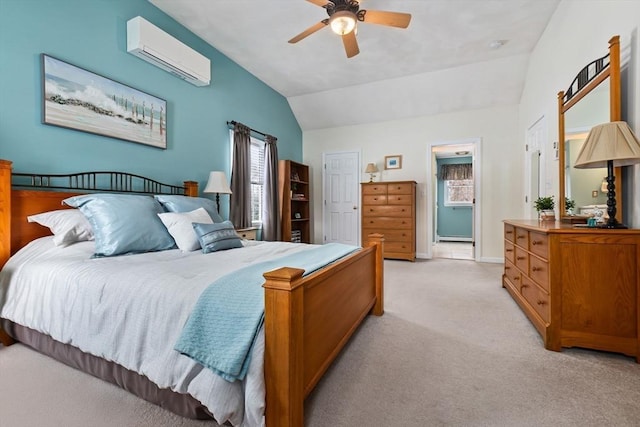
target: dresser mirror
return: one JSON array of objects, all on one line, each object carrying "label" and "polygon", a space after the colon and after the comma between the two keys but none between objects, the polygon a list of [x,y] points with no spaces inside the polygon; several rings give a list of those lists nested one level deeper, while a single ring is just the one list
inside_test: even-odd
[{"label": "dresser mirror", "polygon": [[[579,215],[590,215],[599,210],[606,212],[607,192],[603,191],[602,182],[607,175],[606,168],[598,169],[576,169],[573,164],[591,127],[605,122],[621,120],[620,81],[620,61],[619,36],[614,36],[609,42],[609,53],[587,64],[576,76],[567,90],[558,93],[559,128],[559,145],[558,149],[559,169],[559,188],[558,211],[562,219],[570,214]],[[616,195],[622,194],[621,168],[615,168]],[[565,210],[565,202],[568,198],[576,204],[570,212]],[[618,198],[617,211],[622,212],[620,198]]]}]

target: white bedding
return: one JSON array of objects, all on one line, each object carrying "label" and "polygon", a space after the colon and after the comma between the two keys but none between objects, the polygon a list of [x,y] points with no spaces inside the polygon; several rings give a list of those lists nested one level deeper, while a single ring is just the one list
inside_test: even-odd
[{"label": "white bedding", "polygon": [[7,262],[0,275],[0,299],[4,294],[0,316],[48,335],[58,341],[75,346],[83,351],[115,362],[130,370],[146,376],[160,387],[191,395],[204,404],[220,424],[229,421],[232,425],[253,426],[264,425],[264,378],[263,373],[264,333],[260,334],[255,346],[247,378],[241,382],[229,383],[187,357],[176,352],[173,347],[200,293],[218,277],[254,262],[263,261],[304,250],[313,246],[278,242],[246,242],[243,248],[206,254],[174,250],[108,258],[91,259],[95,242],[82,242],[66,247],[55,247],[51,237],[44,237],[30,243]]}]

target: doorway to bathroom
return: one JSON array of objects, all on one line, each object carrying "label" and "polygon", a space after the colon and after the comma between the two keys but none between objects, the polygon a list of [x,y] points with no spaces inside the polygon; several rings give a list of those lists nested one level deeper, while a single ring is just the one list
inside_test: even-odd
[{"label": "doorway to bathroom", "polygon": [[470,140],[435,143],[430,145],[430,153],[427,184],[429,192],[427,208],[427,221],[429,232],[428,254],[432,258],[442,258],[476,260],[478,255],[476,250],[479,240],[478,226],[479,220],[479,165],[478,158],[480,139],[475,138]]}]

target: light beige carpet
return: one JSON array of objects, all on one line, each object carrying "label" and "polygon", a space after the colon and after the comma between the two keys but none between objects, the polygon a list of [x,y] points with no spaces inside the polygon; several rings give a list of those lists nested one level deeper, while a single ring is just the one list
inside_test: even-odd
[{"label": "light beige carpet", "polygon": [[[368,318],[308,399],[306,405],[306,425],[312,427],[347,426],[640,426],[640,367],[631,357],[580,349],[568,349],[558,353],[544,350],[540,337],[500,284],[502,265],[438,259],[412,263],[401,261],[385,261],[386,311],[385,316]],[[8,348],[0,348],[0,427],[93,426],[211,426],[216,424],[183,419],[145,402],[116,387],[57,363],[18,344]]]}]

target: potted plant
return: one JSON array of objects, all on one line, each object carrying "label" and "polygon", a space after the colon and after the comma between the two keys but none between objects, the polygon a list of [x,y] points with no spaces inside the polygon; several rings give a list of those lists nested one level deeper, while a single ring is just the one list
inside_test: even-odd
[{"label": "potted plant", "polygon": [[565,210],[568,215],[573,215],[573,210],[575,207],[575,201],[572,199],[567,197],[566,199],[565,197]]},{"label": "potted plant", "polygon": [[547,196],[543,197],[539,197],[535,200],[534,205],[539,214],[539,218],[542,220],[555,220],[555,214],[554,209],[555,205],[554,196]]}]

